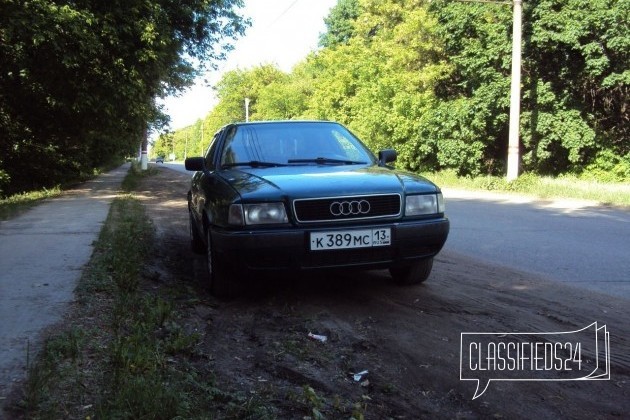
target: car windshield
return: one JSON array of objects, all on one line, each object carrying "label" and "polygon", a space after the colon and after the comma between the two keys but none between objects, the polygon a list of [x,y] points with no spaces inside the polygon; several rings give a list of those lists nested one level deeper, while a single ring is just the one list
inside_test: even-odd
[{"label": "car windshield", "polygon": [[255,162],[257,167],[266,167],[284,165],[341,165],[374,163],[375,159],[371,152],[355,137],[340,124],[315,122],[283,122],[239,125],[232,127],[229,132],[221,155],[221,166],[226,167],[245,165],[249,162]]}]

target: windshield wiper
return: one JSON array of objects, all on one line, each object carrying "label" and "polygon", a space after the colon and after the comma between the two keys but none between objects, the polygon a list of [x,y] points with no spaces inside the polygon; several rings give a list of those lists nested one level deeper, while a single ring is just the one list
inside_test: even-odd
[{"label": "windshield wiper", "polygon": [[366,164],[366,162],[349,160],[338,159],[319,157],[315,158],[309,159],[294,159],[288,160],[288,164],[310,163],[323,164],[342,164],[346,165],[359,164]]},{"label": "windshield wiper", "polygon": [[252,160],[252,161],[241,162],[227,163],[223,164],[221,168],[230,168],[240,166],[250,166],[254,168],[269,167],[275,167],[288,166],[285,164],[272,162],[268,162]]}]

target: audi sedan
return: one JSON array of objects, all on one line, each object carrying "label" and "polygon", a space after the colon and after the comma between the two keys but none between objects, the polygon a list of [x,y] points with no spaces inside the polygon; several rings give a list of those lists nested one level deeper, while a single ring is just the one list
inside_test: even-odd
[{"label": "audi sedan", "polygon": [[355,135],[339,123],[320,121],[285,121],[229,124],[215,134],[205,156],[185,159],[186,170],[195,171],[188,196],[191,242],[193,251],[206,254],[209,288],[217,297],[238,294],[244,274],[260,271],[310,270],[336,268],[354,268],[359,269],[388,268],[394,281],[402,284],[416,284],[427,280],[432,269],[433,258],[443,247],[449,231],[449,222],[445,215],[443,196],[439,188],[424,178],[414,174],[396,170],[388,165],[396,160],[396,152],[390,149],[381,151],[375,157]]}]

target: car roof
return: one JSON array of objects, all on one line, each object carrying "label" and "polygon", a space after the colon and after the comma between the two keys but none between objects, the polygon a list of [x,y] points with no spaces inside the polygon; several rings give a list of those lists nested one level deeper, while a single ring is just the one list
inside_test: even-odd
[{"label": "car roof", "polygon": [[262,121],[238,122],[226,125],[226,126],[241,126],[264,125],[291,125],[308,123],[309,124],[334,124],[341,125],[338,123],[333,121],[321,120],[274,120],[272,121],[266,120]]}]

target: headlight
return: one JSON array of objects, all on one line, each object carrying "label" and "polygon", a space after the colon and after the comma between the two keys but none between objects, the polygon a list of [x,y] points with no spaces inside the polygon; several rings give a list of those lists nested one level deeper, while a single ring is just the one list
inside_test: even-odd
[{"label": "headlight", "polygon": [[441,192],[437,194],[438,208],[438,213],[444,213],[445,211],[445,202],[443,196],[443,195]]},{"label": "headlight", "polygon": [[239,204],[231,204],[229,208],[228,219],[228,223],[231,225],[235,225],[240,226],[244,225],[243,205]]},{"label": "headlight", "polygon": [[406,197],[405,206],[405,216],[415,216],[435,214],[444,212],[444,202],[441,192],[436,194],[418,195],[411,195]]},{"label": "headlight", "polygon": [[287,215],[283,203],[261,203],[257,204],[234,204],[230,205],[228,223],[235,225],[249,225],[272,224],[288,223]]}]

